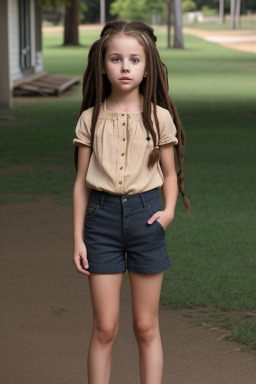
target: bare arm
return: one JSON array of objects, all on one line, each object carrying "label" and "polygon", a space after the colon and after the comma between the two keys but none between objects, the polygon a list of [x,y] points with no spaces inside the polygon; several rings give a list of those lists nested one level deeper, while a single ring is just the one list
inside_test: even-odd
[{"label": "bare arm", "polygon": [[155,220],[160,219],[159,221],[165,230],[174,218],[175,208],[177,200],[178,192],[177,177],[175,165],[174,151],[174,147],[172,143],[169,144],[161,145],[160,148],[160,155],[161,167],[163,174],[164,178],[164,182],[162,188],[161,188],[163,196],[164,202],[164,210],[156,212],[149,220],[148,223],[152,224]]},{"label": "bare arm", "polygon": [[171,221],[174,218],[175,208],[177,200],[178,194],[177,174],[176,173],[174,153],[174,148],[173,144],[167,144],[167,145],[160,146],[161,166],[164,178],[164,182],[162,188],[161,188],[163,196],[164,202],[164,211],[166,211],[170,217]]},{"label": "bare arm", "polygon": [[87,187],[85,182],[91,153],[91,149],[87,146],[81,145],[78,152],[78,168],[76,180],[74,185],[73,196],[73,225],[74,247],[73,260],[75,264],[78,271],[86,275],[89,275],[89,272],[85,270],[88,269],[87,251],[83,239],[83,230],[84,226],[85,214],[91,190]]}]

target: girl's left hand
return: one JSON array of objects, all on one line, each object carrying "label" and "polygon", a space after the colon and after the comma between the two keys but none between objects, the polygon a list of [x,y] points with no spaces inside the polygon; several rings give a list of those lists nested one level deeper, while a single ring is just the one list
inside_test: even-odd
[{"label": "girl's left hand", "polygon": [[169,224],[170,224],[174,217],[174,215],[164,210],[163,211],[159,211],[154,214],[148,221],[148,224],[152,224],[155,220],[158,220],[160,224],[161,224],[164,229],[165,230],[166,230]]}]

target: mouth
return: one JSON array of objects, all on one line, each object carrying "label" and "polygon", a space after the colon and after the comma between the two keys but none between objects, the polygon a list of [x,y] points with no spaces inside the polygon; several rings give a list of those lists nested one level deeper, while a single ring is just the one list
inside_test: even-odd
[{"label": "mouth", "polygon": [[131,78],[127,77],[123,77],[118,80],[131,80]]}]

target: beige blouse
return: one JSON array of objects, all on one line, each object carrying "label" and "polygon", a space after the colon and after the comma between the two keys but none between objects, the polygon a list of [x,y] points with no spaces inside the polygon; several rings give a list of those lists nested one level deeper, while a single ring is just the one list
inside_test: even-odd
[{"label": "beige blouse", "polygon": [[[147,166],[148,157],[153,148],[153,140],[150,134],[150,140],[147,140],[148,135],[144,126],[141,112],[134,112],[116,113],[106,110],[105,100],[101,107],[99,115],[95,129],[93,149],[86,177],[86,184],[90,188],[115,194],[126,195],[134,194],[144,192],[163,185],[164,179],[159,161],[150,171]],[[157,105],[157,113],[160,129],[160,137],[157,141],[158,145],[170,143],[177,144],[176,129],[169,111]],[[76,127],[76,137],[72,142],[77,146],[81,144],[91,147],[91,124],[93,109],[92,107],[81,114]],[[157,132],[155,125],[154,130]]]}]

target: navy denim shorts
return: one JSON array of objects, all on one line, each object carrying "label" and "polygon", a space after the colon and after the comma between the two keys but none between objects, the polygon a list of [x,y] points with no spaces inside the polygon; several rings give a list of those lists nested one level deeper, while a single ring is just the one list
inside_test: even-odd
[{"label": "navy denim shorts", "polygon": [[159,189],[157,188],[142,193],[130,195],[116,195],[105,192],[92,189],[87,207],[84,228],[84,240],[87,250],[87,254],[89,265],[89,272],[96,273],[113,273],[124,272],[126,269],[133,272],[145,274],[151,274],[163,271],[171,266],[168,254],[165,236],[165,230],[159,221],[155,220],[153,224],[148,224],[147,221],[155,212],[162,210],[162,206],[159,194]]}]

